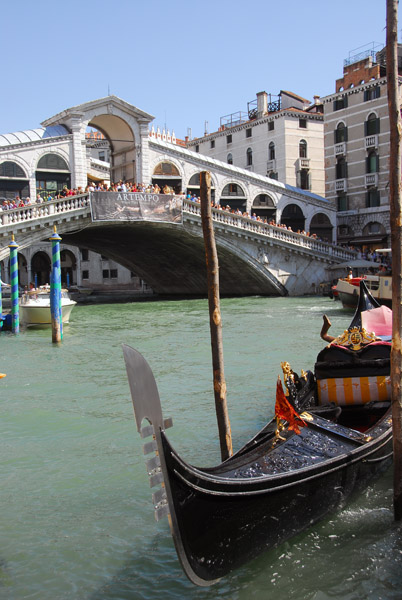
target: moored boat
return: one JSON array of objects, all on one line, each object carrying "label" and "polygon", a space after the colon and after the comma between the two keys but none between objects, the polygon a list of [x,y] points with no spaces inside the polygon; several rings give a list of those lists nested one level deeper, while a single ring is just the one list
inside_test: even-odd
[{"label": "moored boat", "polygon": [[[30,290],[23,293],[21,297],[19,306],[20,316],[20,321],[26,325],[34,325],[51,324],[50,295],[50,288],[47,286],[36,289]],[[70,298],[67,290],[62,290],[61,295],[62,323],[68,323],[73,309],[76,304],[76,302]]]},{"label": "moored boat", "polygon": [[358,302],[360,291],[359,283],[363,279],[372,296],[381,304],[391,307],[392,305],[392,278],[391,276],[379,274],[380,275],[367,275],[360,277],[339,279],[335,288],[337,294],[342,303],[343,308],[350,309],[355,309]]},{"label": "moored boat", "polygon": [[144,444],[144,453],[148,455],[147,465],[151,486],[163,485],[153,495],[156,519],[168,515],[175,546],[184,571],[191,581],[199,585],[209,585],[268,549],[294,536],[346,502],[352,493],[365,487],[389,465],[392,458],[392,435],[390,405],[390,349],[389,336],[376,333],[376,318],[369,321],[373,331],[368,332],[362,326],[362,315],[378,308],[362,282],[358,308],[348,329],[329,343],[318,355],[314,369],[298,376],[286,362],[282,365],[286,390],[286,396],[278,382],[274,418],[233,456],[213,468],[202,468],[191,465],[178,455],[168,440],[166,429],[173,423],[163,418],[156,382],[149,365],[138,352],[127,346],[123,348],[137,426],[142,438],[153,436],[152,440]]}]

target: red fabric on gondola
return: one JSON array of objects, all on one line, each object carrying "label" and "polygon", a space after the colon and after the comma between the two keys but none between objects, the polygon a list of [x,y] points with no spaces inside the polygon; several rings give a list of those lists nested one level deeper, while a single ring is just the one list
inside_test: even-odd
[{"label": "red fabric on gondola", "polygon": [[276,417],[287,421],[289,425],[289,429],[294,431],[296,434],[300,434],[300,427],[306,426],[306,424],[290,403],[286,397],[283,390],[281,379],[278,377],[276,394],[275,413]]}]

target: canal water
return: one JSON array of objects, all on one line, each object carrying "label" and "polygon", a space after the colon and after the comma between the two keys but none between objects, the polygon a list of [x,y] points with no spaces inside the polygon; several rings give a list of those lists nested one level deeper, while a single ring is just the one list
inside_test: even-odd
[{"label": "canal water", "polygon": [[[195,588],[181,572],[166,521],[155,523],[141,440],[135,427],[121,347],[124,342],[143,352],[155,372],[165,415],[174,419],[168,435],[181,456],[199,466],[210,466],[220,460],[214,409],[207,301],[203,299],[75,307],[61,346],[52,345],[50,329],[23,329],[19,335],[0,334],[0,371],[8,375],[0,381],[1,474],[0,527],[0,600],[68,600],[211,599],[242,600],[274,598],[278,600],[373,600],[402,598],[402,549],[401,526],[393,523],[391,470],[344,509],[227,577],[211,588]],[[329,298],[249,298],[222,300],[225,371],[234,448],[238,448],[273,415],[275,388],[281,361],[289,361],[295,371],[310,368],[323,344],[319,337],[324,312],[333,322],[331,333],[341,333],[351,317]]]}]

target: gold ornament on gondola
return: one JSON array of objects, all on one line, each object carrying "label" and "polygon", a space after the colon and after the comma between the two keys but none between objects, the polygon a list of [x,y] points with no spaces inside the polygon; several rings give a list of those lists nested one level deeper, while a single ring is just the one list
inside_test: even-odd
[{"label": "gold ornament on gondola", "polygon": [[363,346],[375,341],[376,337],[374,332],[367,332],[364,328],[354,327],[349,330],[345,330],[341,335],[336,338],[331,343],[332,346],[334,344],[343,346],[348,347],[355,351],[360,350]]}]

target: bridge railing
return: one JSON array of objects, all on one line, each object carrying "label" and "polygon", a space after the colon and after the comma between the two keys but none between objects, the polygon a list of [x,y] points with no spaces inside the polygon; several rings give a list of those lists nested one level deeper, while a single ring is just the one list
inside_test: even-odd
[{"label": "bridge railing", "polygon": [[[272,225],[223,210],[212,208],[212,216],[213,220],[258,234],[266,236],[284,242],[300,246],[309,250],[344,260],[352,259],[356,256],[353,251],[328,243],[313,237],[291,231],[278,226]],[[183,211],[201,216],[201,208],[200,204],[186,199],[183,203]]]},{"label": "bridge railing", "polygon": [[[355,254],[353,251],[333,245],[318,239],[291,231],[278,226],[272,225],[223,210],[212,208],[212,217],[214,221],[222,223],[291,244],[338,259],[347,260],[354,258]],[[90,204],[89,194],[76,195],[36,204],[28,205],[24,207],[0,211],[0,226],[21,223],[39,218],[70,212],[82,208],[89,208]],[[201,217],[201,207],[199,203],[183,199],[183,211]]]},{"label": "bridge railing", "polygon": [[16,224],[35,219],[68,212],[89,206],[89,194],[85,194],[77,196],[72,196],[36,204],[30,204],[22,207],[0,211],[0,225]]}]

